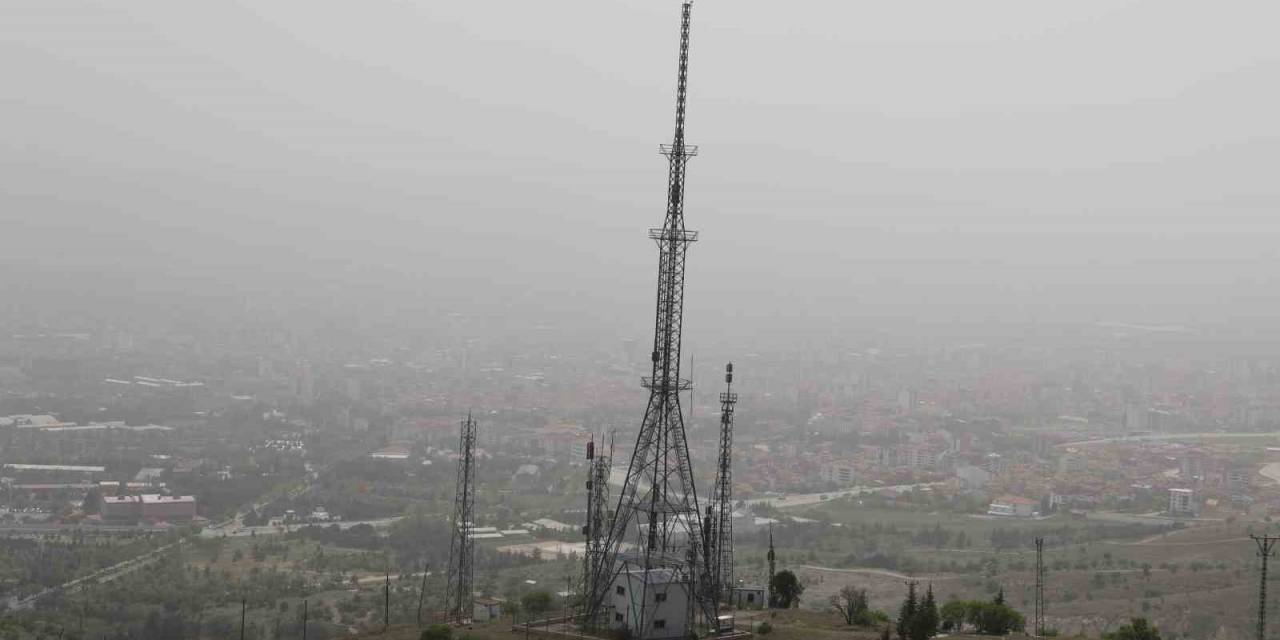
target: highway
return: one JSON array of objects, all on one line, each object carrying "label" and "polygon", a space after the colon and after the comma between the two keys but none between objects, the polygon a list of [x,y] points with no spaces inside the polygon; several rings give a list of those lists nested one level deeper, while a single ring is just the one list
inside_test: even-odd
[{"label": "highway", "polygon": [[784,509],[815,504],[828,500],[849,496],[854,496],[888,490],[898,493],[902,493],[916,489],[943,485],[942,481],[933,483],[922,483],[876,487],[861,486],[826,492],[803,494],[786,494],[779,496],[754,499],[745,501],[748,506],[763,505]]}]

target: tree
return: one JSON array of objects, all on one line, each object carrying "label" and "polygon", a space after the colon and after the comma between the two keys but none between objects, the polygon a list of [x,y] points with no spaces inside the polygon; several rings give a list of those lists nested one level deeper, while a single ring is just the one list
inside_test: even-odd
[{"label": "tree", "polygon": [[771,594],[776,598],[776,607],[787,609],[798,606],[804,587],[792,571],[784,570],[775,575],[770,585]]},{"label": "tree", "polygon": [[969,603],[966,601],[956,600],[952,600],[943,605],[940,611],[940,615],[941,629],[949,632],[959,632],[963,630],[963,626],[968,616]]},{"label": "tree", "polygon": [[850,584],[841,589],[839,593],[830,597],[831,606],[839,612],[847,625],[855,625],[864,626],[870,623],[870,613],[866,591],[854,588]]},{"label": "tree", "polygon": [[970,603],[970,607],[968,619],[976,627],[978,634],[989,635],[1005,635],[1012,631],[1022,630],[1025,626],[1025,621],[1024,617],[1007,605],[990,602],[975,601]]},{"label": "tree", "polygon": [[939,614],[931,585],[928,586],[924,600],[919,605],[915,615],[911,622],[911,640],[926,640],[936,635],[938,631],[939,621]]},{"label": "tree", "polygon": [[1137,617],[1131,619],[1130,623],[1121,626],[1114,632],[1103,635],[1106,640],[1161,640],[1160,634],[1157,628],[1149,623],[1147,619],[1143,617]]},{"label": "tree", "polygon": [[994,604],[1001,605],[1005,605],[1005,597],[1003,587],[1001,585],[996,596],[993,600]]},{"label": "tree", "polygon": [[916,590],[916,583],[912,581],[907,582],[908,592],[900,608],[899,615],[896,626],[897,636],[899,640],[912,640],[912,624],[918,609],[918,604]]},{"label": "tree", "polygon": [[452,631],[451,627],[445,624],[433,624],[423,631],[420,636],[420,640],[449,640],[452,636]]},{"label": "tree", "polygon": [[95,487],[88,490],[82,504],[82,509],[85,514],[95,514],[99,513],[103,502],[103,498],[101,490]]},{"label": "tree", "polygon": [[524,594],[521,598],[521,607],[532,616],[538,615],[551,609],[553,597],[549,591],[541,590],[536,590]]}]

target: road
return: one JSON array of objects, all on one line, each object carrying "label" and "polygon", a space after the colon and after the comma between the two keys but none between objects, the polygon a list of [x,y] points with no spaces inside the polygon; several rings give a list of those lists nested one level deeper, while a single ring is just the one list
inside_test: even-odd
[{"label": "road", "polygon": [[785,494],[781,496],[754,499],[745,501],[748,506],[764,505],[784,509],[815,504],[828,500],[849,496],[854,496],[888,490],[898,493],[902,493],[916,489],[942,485],[942,482],[886,486],[882,487],[870,487],[862,486],[820,493],[800,494]]},{"label": "road", "polygon": [[938,581],[956,579],[963,577],[956,575],[918,576],[912,576],[894,571],[874,568],[837,568],[803,564],[799,568],[813,571],[837,573],[869,575],[902,580],[917,580]]},{"label": "road", "polygon": [[1057,449],[1112,443],[1158,441],[1168,441],[1218,439],[1251,438],[1268,437],[1280,439],[1280,432],[1205,432],[1198,433],[1152,434],[1148,435],[1120,436],[1070,442],[1053,445]]},{"label": "road", "polygon": [[370,520],[342,521],[326,523],[301,523],[278,527],[269,525],[233,528],[205,528],[200,533],[201,538],[237,537],[279,535],[298,530],[302,527],[311,525],[324,527],[336,525],[343,530],[349,529],[359,525],[367,525],[377,528],[386,528],[404,516],[396,516],[394,517]]}]

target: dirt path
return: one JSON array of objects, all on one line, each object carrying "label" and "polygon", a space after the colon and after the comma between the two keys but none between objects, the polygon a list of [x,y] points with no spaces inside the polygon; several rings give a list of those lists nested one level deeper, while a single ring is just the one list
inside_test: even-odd
[{"label": "dirt path", "polygon": [[902,580],[921,580],[938,581],[959,579],[961,576],[951,575],[927,576],[913,576],[885,569],[867,568],[857,568],[847,569],[804,564],[798,568],[815,571],[835,573],[871,575]]}]

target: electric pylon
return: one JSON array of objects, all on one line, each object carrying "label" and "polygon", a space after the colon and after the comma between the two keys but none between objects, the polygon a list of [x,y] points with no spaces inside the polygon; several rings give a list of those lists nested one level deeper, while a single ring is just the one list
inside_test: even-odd
[{"label": "electric pylon", "polygon": [[461,424],[455,500],[451,523],[452,531],[445,609],[446,618],[452,622],[461,624],[471,619],[473,612],[474,542],[472,531],[474,525],[475,461],[476,425],[470,413]]},{"label": "electric pylon", "polygon": [[688,635],[694,624],[695,603],[706,618],[715,615],[707,594],[701,584],[705,553],[701,517],[687,444],[679,394],[692,388],[691,382],[681,377],[681,344],[687,247],[698,235],[684,226],[684,198],[687,161],[697,153],[697,147],[685,144],[685,129],[691,0],[682,3],[676,96],[675,130],[671,145],[660,145],[660,152],[668,158],[667,205],[662,227],[648,232],[660,250],[651,374],[641,381],[650,394],[606,542],[607,556],[601,567],[610,577],[592,581],[599,588],[590,596],[588,619],[601,615],[613,578],[623,575],[635,586],[629,589],[621,623],[632,630],[648,630],[649,617],[656,609],[649,594],[661,583],[664,594],[678,584],[686,605],[684,630],[667,630],[673,635]]},{"label": "electric pylon", "polygon": [[717,602],[722,598],[729,602],[733,585],[733,535],[732,458],[731,454],[733,421],[738,394],[732,392],[733,366],[730,362],[725,369],[725,392],[720,394],[721,412],[719,450],[716,480],[712,496],[713,505],[709,505],[710,516],[707,555],[709,559],[708,588]]},{"label": "electric pylon", "polygon": [[1034,632],[1036,637],[1045,637],[1045,606],[1044,597],[1045,577],[1043,553],[1044,543],[1044,537],[1035,537],[1036,554],[1035,591]]},{"label": "electric pylon", "polygon": [[1258,547],[1258,554],[1261,559],[1261,573],[1259,587],[1259,604],[1257,626],[1257,640],[1265,640],[1266,614],[1266,596],[1268,561],[1273,552],[1273,548],[1280,536],[1264,536],[1250,535]]}]

